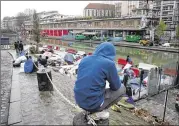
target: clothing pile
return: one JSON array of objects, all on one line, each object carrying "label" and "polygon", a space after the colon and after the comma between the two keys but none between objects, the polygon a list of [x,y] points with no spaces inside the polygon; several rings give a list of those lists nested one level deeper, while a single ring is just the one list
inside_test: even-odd
[{"label": "clothing pile", "polygon": [[23,50],[19,55],[19,57],[15,60],[13,62],[13,67],[20,67],[21,63],[25,62],[27,59],[25,55],[25,52]]}]

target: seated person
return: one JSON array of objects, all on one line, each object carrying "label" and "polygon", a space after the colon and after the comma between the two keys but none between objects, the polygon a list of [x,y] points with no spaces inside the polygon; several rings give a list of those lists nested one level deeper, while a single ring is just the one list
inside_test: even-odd
[{"label": "seated person", "polygon": [[126,62],[132,64],[132,60],[129,55],[128,55],[126,59]]},{"label": "seated person", "polygon": [[40,63],[42,59],[42,55],[40,55],[37,60],[37,62],[39,62]]},{"label": "seated person", "polygon": [[32,73],[33,71],[34,63],[33,65],[32,57],[30,55],[24,65],[24,72],[27,73]]},{"label": "seated person", "polygon": [[124,70],[124,74],[129,76],[129,78],[134,78],[136,76],[134,72],[131,67],[129,68]]},{"label": "seated person", "polygon": [[[118,73],[115,64],[114,59],[115,61],[116,52],[115,48],[112,43],[106,42],[104,42],[98,46],[95,51],[93,55],[88,56],[82,59],[79,65],[78,69],[77,78],[74,89],[75,99],[78,105],[83,109],[92,113],[91,115],[93,119],[97,120],[103,118],[101,119],[107,118],[109,117],[109,113],[104,111],[103,110],[107,109],[114,104],[118,102],[123,94],[125,94],[125,87],[121,85],[121,82],[118,76]],[[110,88],[106,89],[105,90],[106,85],[106,81],[110,82],[109,83]]]},{"label": "seated person", "polygon": [[45,59],[41,59],[41,60],[40,64],[44,66],[45,67],[47,67],[47,63],[48,57],[47,55]]}]

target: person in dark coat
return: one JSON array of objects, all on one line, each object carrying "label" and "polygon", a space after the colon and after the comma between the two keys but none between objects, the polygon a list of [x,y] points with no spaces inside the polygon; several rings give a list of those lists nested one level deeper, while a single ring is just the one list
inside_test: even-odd
[{"label": "person in dark coat", "polygon": [[42,59],[42,55],[40,55],[37,60],[37,62],[41,63]]},{"label": "person in dark coat", "polygon": [[47,67],[47,63],[48,57],[47,55],[46,58],[41,60],[40,64],[44,66],[45,67]]},{"label": "person in dark coat", "polygon": [[23,47],[22,40],[19,45],[19,48],[20,52],[23,51]]},{"label": "person in dark coat", "polygon": [[19,53],[20,51],[19,46],[20,42],[18,40],[17,43],[17,47]]},{"label": "person in dark coat", "polygon": [[14,47],[16,51],[17,54],[18,52],[18,43],[16,41],[14,44]]},{"label": "person in dark coat", "polygon": [[129,55],[128,55],[126,59],[127,64],[128,63],[132,63],[132,61]]}]

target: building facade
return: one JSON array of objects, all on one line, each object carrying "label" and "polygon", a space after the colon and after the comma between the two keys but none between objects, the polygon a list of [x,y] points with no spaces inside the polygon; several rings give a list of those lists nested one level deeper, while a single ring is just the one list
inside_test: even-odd
[{"label": "building facade", "polygon": [[117,2],[116,4],[115,2],[115,17],[121,17],[122,11],[122,3],[121,2]]},{"label": "building facade", "polygon": [[115,17],[115,5],[111,4],[95,3],[90,3],[84,8],[83,15],[84,17],[88,17],[99,18],[111,18]]},{"label": "building facade", "polygon": [[126,0],[128,1],[124,1],[116,2],[115,5],[115,15],[118,17],[132,16],[132,12],[133,14],[132,10],[138,8],[139,8],[139,1],[134,1]]},{"label": "building facade", "polygon": [[158,1],[156,0],[154,3],[154,7],[155,9],[159,9],[160,10],[160,14],[159,16],[161,21],[162,19],[165,23],[171,25],[169,24],[174,24],[174,22],[178,20],[177,11],[178,11],[179,1],[175,0],[169,1]]},{"label": "building facade", "polygon": [[[93,19],[85,20],[87,19],[81,20],[83,19],[70,21],[66,20],[67,21],[62,20],[58,22],[45,23],[41,23],[40,25],[41,33],[47,33],[45,34],[49,37],[61,37],[65,35],[68,35],[70,31],[72,31],[76,33],[80,33],[80,31],[93,32],[104,33],[106,37],[107,36],[115,37],[117,33],[118,34],[123,35],[120,37],[124,37],[129,34],[138,34],[142,35],[146,34],[147,28],[149,26],[143,27],[143,24],[141,24],[142,17],[133,17],[129,18],[116,18],[98,19]],[[25,25],[26,27],[25,29],[31,33],[32,33],[32,23],[30,23]],[[150,22],[150,20],[154,20],[152,21],[155,22],[156,25],[159,19],[158,18],[154,18],[146,17],[148,22]]]}]

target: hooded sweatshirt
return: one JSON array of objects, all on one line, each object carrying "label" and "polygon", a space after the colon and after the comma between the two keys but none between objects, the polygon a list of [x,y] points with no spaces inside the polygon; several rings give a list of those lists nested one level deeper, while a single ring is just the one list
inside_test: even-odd
[{"label": "hooded sweatshirt", "polygon": [[31,73],[33,71],[33,67],[34,67],[32,59],[29,59],[25,62],[24,67],[24,72],[27,73]]},{"label": "hooded sweatshirt", "polygon": [[101,105],[104,101],[105,88],[106,84],[106,80],[108,81],[110,85],[109,86],[111,90],[115,91],[119,89],[121,85],[121,84],[114,61],[116,53],[114,46],[110,43],[108,42],[104,42],[97,47],[93,55],[83,58],[79,65],[77,78],[74,89],[75,97],[75,99],[78,105],[82,108],[88,111],[94,112],[99,109]]}]

